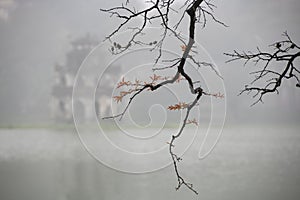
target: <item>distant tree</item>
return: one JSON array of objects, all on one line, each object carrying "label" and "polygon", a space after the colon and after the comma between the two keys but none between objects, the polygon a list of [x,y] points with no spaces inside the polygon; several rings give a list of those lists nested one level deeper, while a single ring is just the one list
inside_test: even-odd
[{"label": "distant tree", "polygon": [[[171,35],[183,44],[181,46],[183,52],[181,57],[169,60],[170,64],[168,67],[160,68],[153,68],[153,71],[163,70],[176,67],[176,72],[172,77],[167,77],[154,74],[150,77],[150,81],[140,80],[128,81],[124,78],[118,83],[117,88],[124,88],[118,96],[113,97],[116,102],[120,102],[125,97],[129,97],[128,103],[123,112],[113,116],[105,117],[103,119],[122,118],[135,98],[144,91],[155,91],[168,84],[173,84],[180,81],[187,81],[188,85],[187,89],[195,97],[190,103],[180,102],[167,108],[170,110],[179,110],[184,109],[186,112],[183,122],[178,132],[172,135],[169,144],[169,152],[172,159],[178,183],[176,189],[177,190],[184,185],[196,194],[198,194],[191,183],[185,181],[178,169],[178,162],[182,159],[174,153],[174,142],[181,136],[186,125],[190,123],[197,124],[196,119],[189,119],[190,112],[198,103],[200,99],[203,95],[212,96],[223,99],[224,95],[219,92],[212,94],[205,90],[200,86],[194,86],[199,80],[193,80],[190,75],[186,73],[185,68],[186,61],[189,60],[199,67],[204,66],[208,66],[217,73],[213,65],[209,63],[197,61],[191,54],[195,40],[196,24],[201,24],[203,29],[206,25],[208,18],[226,27],[224,23],[218,20],[213,14],[216,7],[210,0],[189,0],[181,1],[181,7],[175,7],[175,0],[146,0],[147,8],[140,10],[135,9],[131,4],[130,0],[127,0],[124,4],[108,9],[99,9],[102,11],[108,13],[113,17],[119,18],[122,21],[117,28],[110,33],[105,39],[111,41],[111,48],[110,50],[112,54],[119,54],[131,48],[136,45],[152,46],[154,50],[157,49],[159,53],[155,60],[155,65],[161,58],[163,53],[162,49],[166,38]],[[142,41],[138,36],[142,35],[146,27],[151,25],[155,21],[159,21],[162,29],[162,35],[158,40],[150,41]],[[119,31],[129,29],[133,29],[129,39],[124,45],[117,42],[112,42],[114,37]],[[187,25],[182,23],[185,17],[189,17],[189,23],[187,26],[189,36],[188,40],[182,37],[178,28],[181,25]],[[175,24],[170,24],[171,13],[181,16]],[[142,19],[141,23],[132,28],[128,24],[137,18]]]},{"label": "distant tree", "polygon": [[[225,55],[232,58],[226,62],[230,62],[238,60],[245,60],[244,65],[251,61],[256,65],[258,65],[258,70],[249,73],[254,76],[254,78],[250,85],[246,85],[244,89],[239,94],[246,93],[248,94],[253,93],[253,98],[256,99],[252,105],[254,105],[259,102],[263,102],[263,96],[270,93],[270,94],[275,93],[279,94],[278,88],[282,85],[284,80],[288,80],[295,79],[295,87],[300,87],[299,74],[300,76],[300,69],[295,62],[298,57],[300,57],[300,48],[290,37],[286,31],[283,34],[284,39],[276,42],[268,46],[273,50],[269,51],[270,52],[263,51],[262,52],[258,46],[255,53],[250,51],[246,52],[239,52],[235,50],[233,53],[225,53]],[[261,86],[252,86],[256,83]]]}]

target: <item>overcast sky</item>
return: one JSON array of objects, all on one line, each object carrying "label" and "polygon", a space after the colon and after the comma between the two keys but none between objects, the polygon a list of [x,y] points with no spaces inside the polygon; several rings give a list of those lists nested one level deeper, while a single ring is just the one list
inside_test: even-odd
[{"label": "overcast sky", "polygon": [[[115,5],[119,5],[120,1],[88,0],[61,0],[57,1],[43,0],[0,0],[0,113],[0,123],[18,123],[30,118],[34,120],[47,120],[49,113],[49,99],[53,78],[53,64],[64,62],[65,55],[70,49],[70,41],[87,33],[97,36],[100,42],[113,28],[117,23],[99,11],[100,8],[105,8]],[[228,28],[209,22],[205,30],[198,29],[196,40],[203,45],[219,68],[223,75],[227,93],[228,113],[232,116],[241,117],[240,112],[249,111],[250,115],[257,117],[255,112],[262,109],[275,110],[279,108],[282,118],[299,116],[299,91],[287,83],[287,92],[284,97],[275,96],[264,104],[249,110],[251,100],[249,96],[236,97],[236,95],[243,86],[249,79],[245,70],[240,63],[225,64],[224,62],[227,58],[223,56],[223,52],[229,52],[234,49],[241,50],[254,50],[257,46],[264,47],[277,40],[281,39],[281,33],[287,30],[293,39],[300,45],[300,29],[299,25],[300,17],[300,0],[255,0],[251,1],[231,0],[215,0],[217,7],[215,15],[229,26]],[[282,100],[289,98],[292,100]]]}]

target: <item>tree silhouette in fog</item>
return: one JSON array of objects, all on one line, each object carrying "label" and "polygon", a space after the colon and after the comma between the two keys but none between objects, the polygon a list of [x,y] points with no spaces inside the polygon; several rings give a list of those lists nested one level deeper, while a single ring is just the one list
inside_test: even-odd
[{"label": "tree silhouette in fog", "polygon": [[[169,63],[167,66],[159,68],[153,67],[153,73],[149,81],[145,80],[137,80],[131,81],[124,78],[117,84],[117,88],[122,90],[119,95],[114,96],[113,99],[118,103],[125,99],[127,102],[123,111],[113,116],[103,117],[103,119],[117,119],[121,120],[132,103],[137,96],[144,92],[150,92],[158,90],[164,86],[184,81],[188,83],[186,89],[194,97],[191,102],[179,102],[168,107],[169,110],[185,110],[185,115],[178,132],[174,133],[168,143],[169,151],[173,164],[177,180],[176,190],[184,186],[198,195],[198,193],[191,183],[187,182],[180,172],[177,164],[183,159],[174,152],[175,144],[175,140],[181,136],[187,124],[198,124],[197,120],[189,118],[191,110],[197,105],[199,105],[201,97],[206,96],[212,96],[223,99],[224,95],[217,91],[211,93],[200,86],[198,86],[199,80],[194,80],[186,71],[186,62],[188,61],[194,64],[199,69],[204,66],[209,67],[215,72],[218,78],[222,78],[212,63],[204,62],[195,58],[192,53],[195,53],[195,36],[198,29],[206,27],[208,19],[227,28],[227,25],[215,17],[214,12],[216,7],[211,0],[187,0],[183,1],[169,0],[146,0],[144,9],[136,9],[130,0],[126,0],[123,4],[107,9],[99,9],[120,20],[118,26],[104,39],[111,42],[110,52],[114,55],[120,54],[137,46],[144,46],[149,47],[153,50],[158,50],[158,55],[154,59],[154,67],[162,58],[164,53],[163,49],[167,37],[173,37],[181,43],[182,56],[176,58],[162,61]],[[262,68],[251,73],[255,78],[251,84],[269,77],[264,86],[260,87],[248,86],[240,93],[249,92],[255,92],[254,97],[258,97],[254,104],[260,102],[265,94],[270,93],[277,92],[284,79],[295,79],[297,88],[300,86],[298,77],[299,71],[294,64],[294,60],[300,55],[299,48],[291,39],[287,33],[284,33],[285,40],[276,42],[269,47],[275,50],[272,53],[264,52],[257,48],[257,53],[247,52],[249,53],[235,51],[224,55],[232,57],[228,62],[239,60],[246,60],[245,64],[253,60],[255,64],[264,63]],[[154,23],[159,24],[161,28],[161,34],[158,39],[150,40],[145,40],[141,36],[147,33],[146,28],[151,26]],[[122,44],[113,40],[118,32],[129,29],[132,31],[126,35],[130,38]],[[155,73],[171,68],[176,70],[173,76],[163,76]],[[270,68],[274,61],[281,63],[281,68]],[[181,33],[180,29],[188,30],[188,39],[184,38]],[[175,16],[179,18],[174,22]],[[283,69],[281,73],[279,69]]]},{"label": "tree silhouette in fog", "polygon": [[[196,106],[203,95],[212,96],[223,98],[224,94],[216,93],[212,94],[205,90],[200,86],[196,86],[197,80],[193,80],[190,75],[185,70],[185,66],[187,59],[199,67],[208,66],[219,75],[211,63],[197,61],[191,54],[193,50],[195,42],[196,24],[200,24],[203,29],[206,25],[208,18],[221,25],[226,26],[223,22],[219,21],[213,14],[215,6],[210,0],[188,0],[184,1],[178,6],[179,1],[171,0],[152,0],[146,1],[146,8],[141,10],[136,9],[129,0],[123,4],[109,9],[100,9],[105,12],[121,20],[120,24],[105,38],[112,43],[110,50],[112,54],[118,54],[122,53],[136,45],[140,46],[150,46],[152,50],[156,49],[159,53],[155,59],[155,65],[159,62],[163,55],[163,46],[166,38],[171,36],[176,38],[181,44],[182,56],[168,61],[169,65],[163,68],[153,68],[153,72],[173,68],[177,68],[173,76],[167,77],[154,74],[150,77],[150,81],[140,80],[128,81],[123,78],[118,84],[116,88],[127,88],[120,92],[120,95],[114,97],[115,102],[121,102],[123,98],[128,97],[128,102],[123,112],[113,116],[105,117],[103,119],[122,118],[135,98],[137,96],[143,92],[149,92],[157,90],[168,84],[174,84],[180,81],[186,81],[188,84],[187,90],[195,97],[191,102],[180,102],[167,108],[170,110],[186,110],[185,116],[179,131],[171,136],[170,142],[168,142],[170,155],[172,159],[178,183],[176,189],[177,191],[181,186],[185,186],[196,194],[198,194],[191,183],[187,182],[180,173],[178,167],[178,163],[183,159],[174,152],[175,145],[174,144],[175,140],[181,136],[186,125],[190,123],[197,124],[196,119],[189,119],[190,111]],[[151,41],[145,41],[139,37],[144,34],[144,30],[154,22],[159,22],[162,32],[159,39]],[[120,31],[129,29],[133,30],[128,40],[123,45],[116,42],[112,42],[115,35]],[[179,30],[179,26],[183,26],[188,32],[189,38],[185,39],[181,34]],[[181,16],[177,22],[172,24],[170,22],[172,13]],[[137,26],[136,22],[133,28],[131,22],[137,19],[142,19]],[[188,24],[183,23],[185,17],[190,19]]]},{"label": "tree silhouette in fog", "polygon": [[[226,62],[230,62],[238,60],[245,60],[244,65],[246,65],[249,61],[253,61],[254,65],[258,65],[258,70],[249,73],[254,76],[254,78],[250,85],[246,85],[244,89],[239,94],[246,93],[252,93],[254,98],[256,98],[255,102],[251,105],[255,105],[259,102],[263,102],[263,95],[270,94],[274,93],[279,94],[278,88],[282,85],[284,81],[295,79],[295,87],[300,87],[300,83],[299,78],[300,71],[299,67],[295,63],[296,59],[300,56],[300,48],[290,37],[286,31],[283,34],[284,39],[276,42],[270,45],[271,50],[267,52],[265,51],[261,51],[259,47],[257,47],[256,52],[239,52],[235,50],[233,53],[225,53],[225,55],[232,58]],[[253,84],[259,84],[257,86]]]}]

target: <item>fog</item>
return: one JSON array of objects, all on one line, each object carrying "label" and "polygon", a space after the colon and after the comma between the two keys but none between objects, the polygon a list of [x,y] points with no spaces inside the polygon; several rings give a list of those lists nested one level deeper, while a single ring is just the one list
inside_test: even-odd
[{"label": "fog", "polygon": [[[0,96],[0,107],[1,111],[0,120],[1,124],[38,123],[46,123],[51,122],[49,106],[50,95],[54,80],[54,63],[64,63],[66,54],[71,48],[71,41],[88,33],[96,37],[101,44],[104,37],[110,33],[118,22],[101,12],[98,8],[105,8],[115,5],[119,5],[117,1],[47,1],[25,1],[7,0],[0,3],[3,15],[0,19],[0,40],[1,45],[0,72]],[[240,50],[252,50],[259,46],[266,49],[269,44],[281,38],[281,34],[286,30],[295,41],[299,41],[299,16],[298,12],[300,5],[298,1],[249,1],[245,2],[233,1],[217,1],[216,16],[227,24],[228,29],[210,21],[205,29],[197,29],[197,40],[209,53],[224,77],[228,107],[227,112],[227,120],[254,120],[258,118],[262,120],[270,118],[267,112],[275,112],[272,116],[278,121],[299,119],[299,93],[294,87],[294,83],[285,82],[281,90],[284,96],[270,95],[265,99],[266,103],[249,108],[253,100],[247,95],[236,97],[240,90],[249,82],[248,69],[254,67],[249,64],[248,68],[243,67],[241,62],[225,64],[226,58],[222,53],[229,52],[235,49]]]},{"label": "fog", "polygon": [[[185,84],[163,88],[158,92],[141,94],[133,103],[122,121],[101,120],[101,118],[121,110],[126,105],[127,99],[118,104],[110,99],[120,91],[114,89],[123,74],[127,80],[148,79],[152,72],[151,68],[157,54],[146,49],[131,52],[122,57],[113,56],[109,51],[111,43],[103,40],[121,23],[98,9],[120,5],[121,1],[87,0],[0,0],[0,198],[7,199],[192,199],[198,198],[185,189],[175,192],[176,180],[166,149],[170,134],[179,126],[183,113],[166,110],[168,106],[182,101],[189,102],[192,98]],[[220,79],[210,68],[194,69],[191,63],[187,63],[187,71],[194,78],[199,78],[204,89],[223,93],[226,98],[218,99],[208,97],[201,99],[198,107],[190,114],[199,118],[199,127],[189,127],[178,146],[180,152],[186,153],[182,167],[183,172],[199,190],[204,199],[282,199],[289,197],[296,200],[299,196],[300,137],[299,133],[300,105],[300,93],[294,80],[283,81],[278,94],[265,95],[263,103],[250,106],[255,100],[251,95],[238,95],[243,87],[254,79],[248,73],[257,69],[251,62],[245,67],[242,62],[225,63],[229,58],[224,55],[225,52],[255,50],[257,46],[266,51],[274,49],[268,45],[282,39],[282,32],[287,31],[295,43],[300,44],[300,0],[268,0],[262,1],[216,0],[215,16],[229,27],[214,23],[210,18],[204,29],[197,25],[196,40],[200,58],[213,63],[224,79]],[[167,57],[182,53],[179,44],[167,38],[165,47]],[[209,152],[215,141],[220,141],[209,159],[201,159],[199,147],[209,131],[211,132],[203,148],[204,153]],[[156,28],[149,29],[145,37],[154,41],[159,34]],[[96,134],[94,125],[86,128],[86,124],[98,124],[107,135]],[[134,157],[150,153],[161,152],[153,159]],[[126,34],[121,34],[111,41],[125,43]],[[179,28],[183,34],[187,34],[187,18]],[[80,66],[82,77],[75,80],[75,76]],[[171,76],[172,71],[160,72],[164,76]],[[75,112],[72,112],[72,98],[73,84],[74,88],[73,96]],[[145,6],[141,1],[135,0],[137,7]],[[73,116],[78,124],[75,131]],[[90,87],[79,87],[81,82]],[[109,146],[106,140],[111,140],[113,145]],[[133,154],[123,156],[124,152]],[[142,174],[133,176],[137,171]]]}]

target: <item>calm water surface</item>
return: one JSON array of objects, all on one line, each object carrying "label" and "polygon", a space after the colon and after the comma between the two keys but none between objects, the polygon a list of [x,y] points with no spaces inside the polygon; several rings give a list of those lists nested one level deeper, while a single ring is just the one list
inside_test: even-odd
[{"label": "calm water surface", "polygon": [[[175,191],[176,181],[172,166],[150,173],[136,175],[119,172],[103,165],[91,157],[80,142],[75,131],[65,131],[18,129],[0,129],[0,200],[112,200],[117,200],[190,199],[196,199],[215,200],[219,199],[268,200],[285,199],[296,200],[300,199],[300,126],[291,126],[263,127],[237,126],[225,128],[221,139],[211,155],[203,160],[196,159],[199,147],[191,147],[186,153],[180,167],[182,174],[192,183],[199,192],[198,196],[183,188],[179,191]],[[157,162],[161,159],[169,159],[169,154],[163,154],[152,162]],[[117,156],[112,152],[105,152],[118,162]],[[111,135],[117,142],[118,134],[112,131]]]}]

